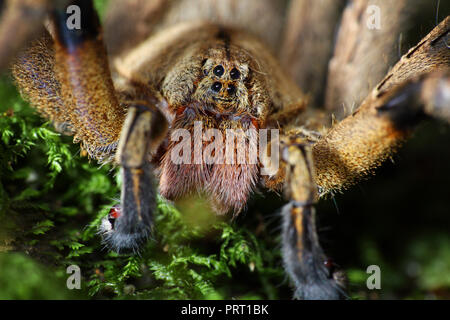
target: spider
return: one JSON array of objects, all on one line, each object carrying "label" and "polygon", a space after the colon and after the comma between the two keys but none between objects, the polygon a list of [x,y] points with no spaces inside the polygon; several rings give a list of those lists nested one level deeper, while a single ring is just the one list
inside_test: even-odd
[{"label": "spider", "polygon": [[[11,1],[0,27],[0,41],[11,46],[0,45],[0,61],[3,66],[15,55],[12,73],[21,92],[41,114],[74,139],[90,157],[102,162],[114,162],[121,167],[122,183],[121,201],[103,221],[100,227],[107,245],[116,252],[137,252],[151,234],[156,191],[153,182],[158,180],[159,194],[173,201],[197,192],[207,199],[217,214],[239,214],[256,188],[283,192],[288,203],[283,207],[282,247],[284,266],[294,286],[294,297],[301,299],[345,299],[345,275],[321,248],[316,229],[314,206],[318,200],[336,191],[343,190],[365,178],[394,153],[423,119],[430,117],[450,122],[450,52],[449,45],[450,19],[449,15],[414,47],[382,78],[393,58],[393,44],[411,13],[405,10],[418,1],[350,1],[344,10],[342,1],[308,1],[232,0],[210,1],[129,0],[111,1],[103,35],[99,20],[91,1]],[[268,129],[279,130],[270,137],[271,152],[252,163],[248,152],[241,163],[176,163],[172,156],[178,146],[173,133],[181,132],[199,143],[200,154],[209,147],[204,138],[196,133],[196,124],[223,134],[230,130],[238,130],[242,144],[232,148],[231,155],[237,155],[241,147],[251,149],[253,139]],[[373,30],[367,24],[374,3],[384,16],[381,30]],[[80,12],[80,28],[74,28],[68,23],[74,5]],[[360,104],[357,109],[346,116],[339,111],[341,105]],[[387,62],[372,66],[369,60],[383,57]],[[191,161],[196,150],[183,150],[183,155]],[[334,25],[341,23],[334,45],[333,39]],[[29,24],[20,27],[16,21],[28,17]],[[277,154],[280,166],[272,167],[273,156]],[[12,28],[17,28],[16,40],[10,37]],[[261,174],[261,168],[272,168],[269,174]],[[40,26],[47,16],[46,31]],[[322,104],[327,108],[314,108],[310,106]],[[215,148],[212,157],[223,150]],[[288,17],[282,17],[287,6]],[[27,49],[17,53],[26,43]],[[368,88],[378,82],[371,92]]]}]

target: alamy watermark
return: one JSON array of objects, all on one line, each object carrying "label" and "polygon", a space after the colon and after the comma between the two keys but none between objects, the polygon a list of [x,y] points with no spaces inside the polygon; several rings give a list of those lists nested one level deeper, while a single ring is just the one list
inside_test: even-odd
[{"label": "alamy watermark", "polygon": [[371,275],[366,279],[366,285],[369,290],[380,289],[381,289],[381,270],[379,266],[377,265],[371,265],[367,267],[366,272],[366,273]]},{"label": "alamy watermark", "polygon": [[75,5],[71,5],[67,7],[66,12],[66,13],[70,15],[66,21],[66,25],[69,30],[80,30],[81,28],[81,9],[79,6]]},{"label": "alamy watermark", "polygon": [[77,289],[81,289],[81,270],[79,266],[77,265],[71,265],[67,267],[66,272],[66,273],[71,275],[67,278],[66,285],[69,290]]},{"label": "alamy watermark", "polygon": [[366,10],[366,12],[368,16],[366,23],[366,25],[369,30],[373,30],[375,29],[380,30],[381,28],[381,10],[379,6],[375,5],[369,5]]}]

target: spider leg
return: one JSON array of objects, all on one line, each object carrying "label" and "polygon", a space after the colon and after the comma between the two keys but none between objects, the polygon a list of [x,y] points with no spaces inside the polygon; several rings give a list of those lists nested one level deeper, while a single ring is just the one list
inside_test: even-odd
[{"label": "spider leg", "polygon": [[300,135],[289,133],[282,141],[282,157],[285,164],[286,184],[285,192],[290,201],[283,209],[282,213],[283,219],[283,258],[285,267],[295,285],[294,297],[298,299],[339,299],[345,296],[344,290],[345,282],[342,272],[335,270],[325,255],[320,245],[316,230],[314,205],[318,198],[317,187],[314,181],[314,171],[311,142]]},{"label": "spider leg", "polygon": [[[326,164],[331,167],[321,168],[323,159],[317,157],[317,146],[323,147],[323,141],[317,133],[307,130],[303,127],[297,127],[286,132],[282,141],[282,157],[281,170],[271,180],[265,181],[268,188],[272,182],[272,189],[276,189],[284,179],[286,196],[290,201],[283,209],[283,257],[285,268],[295,284],[295,297],[301,299],[337,299],[346,297],[344,290],[346,281],[343,271],[337,269],[331,260],[327,258],[320,246],[316,230],[314,205],[319,197],[316,181],[319,181],[321,195],[330,190],[324,189],[324,178],[317,174],[316,170],[321,170],[320,174],[332,176],[335,168],[331,165],[335,159],[330,156],[331,160]],[[405,83],[386,94],[385,100],[376,107],[378,114],[366,114],[364,123],[367,136],[352,138],[350,134],[344,141],[347,145],[351,145],[353,140],[364,140],[358,142],[360,150],[347,148],[338,144],[337,148],[342,148],[342,152],[349,151],[356,153],[356,161],[360,161],[361,154],[372,152],[377,148],[367,151],[362,144],[381,144],[392,142],[391,138],[385,138],[393,132],[376,132],[383,122],[399,129],[408,131],[408,127],[417,123],[423,115],[429,116],[446,121],[450,123],[450,70],[442,72],[437,72],[414,79]],[[382,139],[384,134],[385,141],[374,142],[372,139]],[[363,128],[357,127],[355,132],[360,133]],[[360,126],[361,124],[351,123]]]},{"label": "spider leg", "polygon": [[236,0],[180,0],[176,1],[170,1],[171,7],[168,11],[161,26],[163,28],[167,28],[176,24],[189,21],[192,22],[207,21],[216,24],[246,30],[257,36],[273,49],[275,50],[279,44],[280,35],[282,28],[283,15],[286,5],[286,1],[258,0],[248,0],[244,1]]},{"label": "spider leg", "polygon": [[315,181],[321,189],[321,194],[325,194],[331,191],[345,188],[369,174],[385,160],[391,156],[405,139],[409,137],[412,130],[426,115],[448,120],[449,101],[448,72],[450,65],[450,50],[445,43],[446,36],[450,31],[450,15],[417,45],[409,51],[365,100],[358,110],[330,129],[328,133],[313,146],[313,154],[316,174]]},{"label": "spider leg", "polygon": [[334,189],[344,188],[366,175],[390,155],[410,133],[412,128],[425,116],[430,116],[450,122],[450,51],[445,42],[446,35],[450,32],[450,17],[448,17],[401,60],[355,113],[336,125],[321,137],[302,132],[302,128],[292,129],[285,133],[286,138],[281,167],[272,184],[272,189],[285,178],[287,197],[292,200],[283,210],[283,258],[286,269],[296,286],[295,297],[306,299],[333,299],[345,297],[344,290],[345,278],[342,272],[333,269],[320,246],[315,228],[314,210],[313,205],[319,197]]},{"label": "spider leg", "polygon": [[340,119],[351,113],[353,108],[358,106],[369,93],[371,88],[379,82],[390,68],[399,59],[400,43],[402,38],[408,40],[408,34],[419,17],[426,16],[434,16],[434,8],[429,2],[420,0],[401,0],[397,1],[367,0],[353,1],[345,7],[332,58],[329,63],[325,103],[327,110],[331,111]]},{"label": "spider leg", "polygon": [[131,49],[150,36],[163,18],[170,5],[170,1],[166,0],[157,0],[153,1],[143,0],[111,0],[108,4],[104,25],[105,35],[105,42],[107,46],[109,55],[113,57]]},{"label": "spider leg", "polygon": [[83,19],[80,23],[85,26],[79,32],[67,30],[65,10],[55,9],[53,20],[56,27],[55,55],[56,61],[56,73],[61,81],[61,90],[64,101],[73,105],[73,112],[76,117],[72,120],[79,129],[78,136],[89,148],[88,152],[98,158],[102,157],[101,152],[117,146],[116,161],[121,167],[122,183],[120,214],[111,229],[103,233],[105,243],[113,250],[120,253],[137,252],[146,241],[150,234],[155,203],[155,189],[150,158],[158,146],[167,129],[165,118],[155,106],[158,100],[148,98],[144,101],[130,102],[126,101],[122,102],[129,107],[125,121],[123,107],[119,103],[111,80],[105,48],[101,37],[99,19],[90,1],[74,1],[73,3],[80,6]]},{"label": "spider leg", "polygon": [[0,22],[0,70],[7,68],[10,62],[26,44],[44,32],[43,20],[48,12],[49,6],[49,0],[9,0],[4,3],[4,7]]},{"label": "spider leg", "polygon": [[155,209],[156,198],[152,166],[149,160],[149,155],[154,154],[165,136],[167,131],[167,122],[159,110],[146,102],[129,103],[129,111],[122,132],[115,160],[121,165],[122,184],[120,215],[112,226],[107,223],[108,217],[103,220],[100,230],[108,247],[118,253],[138,252],[150,235],[153,221],[152,213]]},{"label": "spider leg", "polygon": [[[148,90],[142,89],[139,96],[146,101],[127,101],[127,92],[120,92],[121,104],[112,82],[106,52],[103,42],[99,20],[91,1],[76,0],[60,3],[52,9],[50,23],[50,32],[54,38],[47,37],[39,41],[19,57],[13,68],[13,74],[18,85],[40,112],[58,122],[68,122],[75,137],[74,141],[80,141],[90,156],[100,161],[112,161],[116,156],[116,162],[121,165],[122,183],[121,204],[118,210],[119,214],[114,223],[103,222],[100,229],[106,243],[110,248],[119,252],[136,252],[150,234],[155,196],[150,159],[166,130],[166,120],[156,108],[157,100],[150,97]],[[79,6],[81,14],[81,28],[69,29],[68,18],[66,8],[71,5]],[[138,85],[132,90],[139,90]]]},{"label": "spider leg", "polygon": [[[102,39],[100,23],[91,1],[84,1],[79,0],[59,3],[56,7],[52,8],[49,27],[53,40],[48,35],[36,42],[18,58],[12,68],[13,75],[20,90],[40,112],[55,122],[68,123],[74,135],[74,142],[81,142],[83,147],[88,153],[90,157],[103,161],[111,161],[119,139],[120,131],[124,121],[126,112],[124,106],[120,105],[111,79],[106,52]],[[72,5],[80,7],[81,19],[80,28],[69,29],[67,8]]]},{"label": "spider leg", "polygon": [[[72,126],[76,129],[75,140],[81,140],[84,147],[90,156],[102,160],[116,148],[125,115],[124,107],[120,105],[111,79],[105,46],[104,47],[99,18],[91,1],[76,0],[67,2],[54,8],[51,15],[51,26],[54,35],[55,59],[55,74],[61,85],[61,94],[70,117]],[[66,12],[67,8],[73,5],[80,7],[81,18],[80,29],[69,27],[68,20],[69,16]]]},{"label": "spider leg", "polygon": [[290,74],[302,90],[312,95],[314,105],[319,106],[323,105],[324,90],[326,79],[328,62],[331,57],[333,46],[333,40],[344,4],[343,0],[322,0],[318,1],[302,0],[292,0],[289,5],[283,40],[280,53],[280,60],[285,68]]}]

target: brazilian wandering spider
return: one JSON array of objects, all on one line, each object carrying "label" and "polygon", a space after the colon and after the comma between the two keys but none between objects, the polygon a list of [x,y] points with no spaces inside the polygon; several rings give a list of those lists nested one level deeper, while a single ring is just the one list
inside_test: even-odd
[{"label": "brazilian wandering spider", "polygon": [[[105,26],[104,40],[99,21],[90,1],[12,1],[8,16],[33,14],[29,25],[22,28],[13,41],[0,31],[0,40],[16,43],[0,53],[2,65],[17,56],[11,71],[21,92],[41,114],[72,135],[90,157],[102,162],[114,162],[121,167],[123,185],[120,203],[101,224],[104,240],[111,249],[120,252],[136,252],[147,240],[151,231],[156,192],[153,188],[153,179],[159,180],[159,194],[174,201],[192,193],[199,193],[207,199],[216,214],[240,214],[255,189],[282,191],[288,203],[283,209],[283,257],[285,268],[295,287],[294,297],[306,299],[336,299],[345,297],[345,276],[325,254],[320,245],[316,230],[314,205],[320,198],[353,185],[371,173],[397,150],[423,118],[430,117],[450,122],[449,42],[450,20],[449,15],[412,49],[388,72],[392,42],[401,32],[401,28],[386,21],[407,21],[408,13],[403,9],[418,1],[379,2],[375,1],[352,1],[344,10],[335,44],[332,33],[343,8],[341,1],[291,1],[287,18],[283,19],[283,2],[253,0],[199,1],[193,11],[191,1],[113,1]],[[372,14],[369,8],[374,3],[387,18],[379,34],[366,25]],[[71,27],[67,9],[73,5],[81,11],[80,28]],[[344,117],[339,111],[342,104],[360,104],[356,111]],[[386,52],[387,62],[376,68],[366,61]],[[229,132],[234,133],[232,147],[227,149],[227,143],[217,144]],[[324,24],[312,32],[310,21],[318,16],[323,18]],[[269,155],[260,143],[263,132],[267,133]],[[3,19],[4,30],[14,27],[15,19]],[[47,16],[45,36],[36,31]],[[22,45],[38,37],[23,53],[17,54]],[[226,155],[239,158],[240,162],[225,162]],[[328,78],[326,87],[317,79]],[[312,108],[322,102],[326,109]],[[340,119],[331,121],[331,113]],[[180,147],[180,141],[192,143]],[[133,12],[123,8],[140,8]],[[198,131],[196,125],[206,131]]]}]

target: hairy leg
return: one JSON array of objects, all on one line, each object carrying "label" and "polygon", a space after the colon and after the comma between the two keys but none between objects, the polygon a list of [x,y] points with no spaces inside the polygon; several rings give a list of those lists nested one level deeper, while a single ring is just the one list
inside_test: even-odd
[{"label": "hairy leg", "polygon": [[152,1],[144,0],[111,0],[109,1],[104,23],[105,37],[105,42],[110,56],[113,57],[125,52],[142,42],[153,33],[160,23],[170,6],[170,0],[156,0]]},{"label": "hairy leg", "polygon": [[339,299],[344,297],[345,277],[343,272],[336,270],[332,261],[326,257],[320,245],[316,229],[316,222],[314,205],[318,198],[317,187],[314,181],[314,169],[312,153],[312,142],[308,135],[304,135],[301,130],[288,132],[282,141],[282,154],[286,176],[285,185],[285,195],[291,201],[282,209],[283,223],[283,258],[285,267],[295,286],[294,297],[298,299]]},{"label": "hairy leg", "polygon": [[0,70],[7,68],[10,62],[25,45],[45,32],[43,21],[48,12],[49,6],[49,0],[11,0],[5,1],[0,23]]},{"label": "hairy leg", "polygon": [[[295,297],[301,299],[334,299],[345,298],[344,290],[346,281],[343,271],[337,269],[332,260],[327,258],[320,246],[316,230],[314,205],[318,198],[317,174],[314,168],[325,169],[318,167],[313,149],[323,141],[318,133],[307,130],[302,126],[285,133],[281,147],[283,160],[281,164],[282,172],[266,181],[266,186],[274,188],[284,180],[286,197],[290,201],[283,209],[282,213],[283,223],[283,258],[285,267],[295,285]],[[378,107],[379,117],[388,117],[384,121],[389,121],[400,130],[405,129],[417,123],[421,116],[427,115],[450,122],[450,70],[440,72],[436,72],[405,83],[386,95],[387,99]],[[371,116],[366,115],[366,121],[372,121],[373,127],[365,123],[368,127],[365,132],[369,133],[380,128]],[[374,143],[370,137],[353,138],[353,140],[365,139],[366,143]],[[388,141],[379,141],[380,146],[393,141],[384,138]],[[385,133],[381,132],[373,138],[380,138]],[[333,173],[333,166],[325,168]],[[320,190],[322,194],[326,191],[322,186]],[[359,153],[371,152],[364,149]],[[351,144],[347,139],[346,143]],[[350,150],[356,152],[359,150]]]},{"label": "hairy leg", "polygon": [[[265,179],[266,187],[277,190],[285,180],[286,197],[291,201],[283,209],[283,258],[286,269],[296,286],[295,297],[306,299],[335,299],[345,297],[343,289],[346,281],[343,272],[335,269],[335,265],[325,255],[320,245],[316,231],[313,205],[318,197],[332,190],[344,188],[360,179],[389,156],[409,134],[414,126],[425,116],[429,116],[450,122],[450,50],[447,39],[450,29],[450,18],[447,18],[400,61],[354,114],[337,124],[327,132],[320,132],[321,121],[308,122],[304,119],[301,127],[289,126],[285,132],[282,147],[283,161],[277,175]],[[321,112],[311,109],[311,114],[314,118]],[[301,116],[307,118],[307,109]],[[309,128],[316,131],[305,130]]]},{"label": "hairy leg", "polygon": [[[425,115],[443,117],[448,114],[448,71],[450,67],[450,49],[447,44],[450,31],[450,15],[442,22],[415,47],[410,50],[372,92],[364,101],[358,110],[331,128],[329,132],[313,146],[313,154],[316,173],[315,180],[317,184],[321,189],[321,195],[333,190],[343,189],[368,175],[385,160],[391,156]],[[433,75],[424,75],[438,71],[445,72]]]},{"label": "hairy leg", "polygon": [[90,1],[72,1],[66,5],[76,4],[81,8],[81,30],[69,30],[67,24],[66,6],[52,8],[50,23],[50,30],[54,38],[47,37],[36,42],[19,57],[13,67],[13,75],[20,90],[40,112],[57,122],[67,122],[73,132],[75,142],[81,141],[83,147],[91,157],[104,161],[110,160],[119,140],[120,130],[123,124],[126,110],[119,103],[111,80],[106,53],[101,36],[101,29],[98,18]]},{"label": "hairy leg", "polygon": [[139,101],[128,103],[129,109],[125,123],[122,129],[120,141],[116,155],[116,160],[121,166],[122,183],[121,204],[118,208],[118,213],[111,222],[111,217],[106,217],[102,222],[100,231],[108,248],[120,253],[137,253],[148,239],[151,233],[156,200],[155,183],[153,175],[153,168],[150,162],[150,156],[156,152],[167,133],[167,123],[163,115],[155,106],[158,101]]},{"label": "hairy leg", "polygon": [[[112,161],[116,156],[116,162],[122,167],[121,172],[123,179],[121,201],[112,223],[103,222],[101,229],[105,242],[110,248],[119,252],[137,251],[150,234],[155,198],[151,163],[151,157],[167,130],[166,120],[156,108],[157,100],[150,95],[150,90],[136,84],[131,95],[124,92],[116,93],[111,79],[106,52],[103,42],[98,18],[91,1],[77,0],[66,4],[79,6],[81,10],[81,29],[69,30],[66,21],[66,6],[52,8],[50,29],[53,39],[48,36],[37,42],[17,59],[13,69],[13,74],[20,89],[42,114],[57,122],[68,122],[77,142],[80,141],[91,157],[101,161]],[[137,97],[145,101],[129,101],[130,97]],[[119,104],[119,94],[122,100]]]},{"label": "hairy leg", "polygon": [[367,95],[372,87],[381,80],[392,65],[398,60],[399,42],[401,37],[405,38],[420,15],[429,14],[434,16],[434,2],[419,0],[401,0],[395,1],[373,0],[351,0],[344,11],[332,59],[330,61],[326,92],[325,105],[327,109],[334,112],[339,119],[353,111]]},{"label": "hairy leg", "polygon": [[314,106],[319,106],[323,105],[323,100],[327,71],[328,62],[331,57],[334,44],[334,37],[345,1],[341,0],[321,0],[317,1],[303,0],[292,0],[289,5],[280,56],[280,61],[302,90],[312,96]]}]

